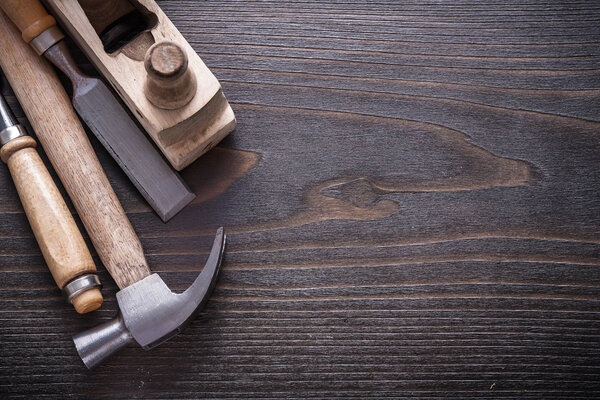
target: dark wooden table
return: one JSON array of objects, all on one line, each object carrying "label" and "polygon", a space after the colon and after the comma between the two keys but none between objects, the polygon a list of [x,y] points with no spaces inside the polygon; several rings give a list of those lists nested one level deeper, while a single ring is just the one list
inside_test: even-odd
[{"label": "dark wooden table", "polygon": [[312,1],[158,1],[219,80],[237,115],[239,126],[222,144],[182,173],[199,198],[166,225],[161,222],[94,139],[95,149],[142,242],[152,269],[175,289],[184,290],[204,263],[215,229],[223,224],[228,234],[227,253],[218,285],[203,314],[178,336],[150,352],[131,347],[92,373],[84,369],[69,336],[116,315],[115,284],[101,266],[106,301],[102,310],[80,317],[63,301],[46,268],[4,165],[0,166],[0,394],[2,398],[406,398],[507,398],[572,399],[600,397],[600,3],[596,1]]}]

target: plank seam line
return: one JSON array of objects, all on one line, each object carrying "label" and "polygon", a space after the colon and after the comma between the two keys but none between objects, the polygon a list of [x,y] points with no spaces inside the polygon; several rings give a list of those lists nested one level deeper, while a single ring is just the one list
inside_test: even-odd
[{"label": "plank seam line", "polygon": [[[358,50],[335,48],[303,47],[277,45],[256,43],[228,43],[210,42],[210,45],[241,47],[248,47],[269,48],[291,50],[323,51],[340,53],[357,54],[368,54],[395,55],[404,57],[437,58],[459,59],[494,60],[510,60],[518,61],[541,60],[560,60],[596,58],[600,58],[600,54],[592,54],[569,56],[537,57],[510,57],[466,55],[431,54],[419,53],[407,53],[377,50]],[[230,55],[238,55],[242,56],[246,54],[216,52],[218,53],[205,53],[215,55],[219,54]],[[310,57],[305,59],[316,60],[328,60],[326,59]],[[395,64],[385,64],[388,65],[397,65]],[[409,64],[399,64],[402,65],[411,65]],[[205,45],[206,41],[201,43]],[[346,61],[337,59],[337,61]]]},{"label": "plank seam line", "polygon": [[551,69],[510,69],[477,67],[427,66],[416,64],[404,64],[377,62],[354,60],[346,60],[323,58],[308,58],[296,56],[284,56],[229,53],[200,51],[198,55],[208,55],[226,57],[243,57],[265,59],[288,60],[302,60],[313,63],[323,61],[327,61],[331,63],[342,64],[359,64],[368,66],[375,65],[401,67],[415,67],[433,70],[454,71],[456,70],[474,72],[486,71],[487,72],[528,74],[530,75],[534,73],[545,74],[573,74],[590,75],[594,73],[600,72],[600,68],[587,68],[575,70]]},{"label": "plank seam line", "polygon": [[[440,81],[430,81],[402,79],[378,77],[366,77],[330,74],[302,72],[298,71],[292,71],[272,70],[256,68],[248,68],[244,69],[235,67],[212,67],[211,70],[216,71],[234,71],[242,73],[250,71],[254,72],[277,75],[286,75],[325,78],[337,78],[341,80],[389,83],[420,84],[419,85],[454,87],[504,91],[521,93],[544,94],[564,94],[568,95],[577,93],[590,94],[600,94],[600,88],[592,89],[547,89],[539,88],[527,89],[482,85],[466,83],[452,83]],[[248,81],[227,80],[221,77],[220,82],[237,83],[247,83]],[[315,86],[316,88],[331,89],[335,88]],[[392,92],[379,92],[375,91],[372,93],[388,93],[395,94]],[[257,84],[262,84],[262,82],[253,82]],[[440,99],[446,99],[444,96]]]},{"label": "plank seam line", "polygon": [[[328,36],[298,36],[278,34],[250,33],[244,32],[240,33],[216,32],[213,31],[209,32],[197,31],[196,35],[210,35],[222,37],[225,35],[231,35],[236,37],[243,36],[273,37],[277,38],[298,39],[302,40],[308,38],[322,40],[372,42],[379,42],[387,44],[420,44],[443,45],[443,46],[452,45],[466,47],[502,47],[502,48],[519,46],[526,47],[532,46],[545,47],[571,47],[574,45],[586,46],[597,45],[599,42],[576,42],[554,43],[505,43],[501,44],[493,43],[477,43],[455,42],[438,42],[414,40],[390,40],[369,38],[367,39],[354,37]],[[189,43],[202,43],[200,42],[194,42],[191,37]]]},{"label": "plank seam line", "polygon": [[[472,145],[481,149],[497,157],[507,159],[505,157],[495,154],[490,151],[475,144],[472,140],[474,140],[470,135],[464,132],[438,123],[421,121],[408,118],[402,118],[362,112],[337,110],[333,109],[322,109],[303,106],[289,106],[268,104],[246,101],[237,101],[231,100],[230,103],[237,105],[279,109],[300,110],[321,113],[335,113],[345,115],[354,115],[393,121],[404,121],[433,126],[443,129],[451,131],[467,139]],[[388,97],[410,99],[417,99],[426,101],[435,100],[462,105],[468,105],[476,107],[491,109],[497,111],[507,112],[530,116],[559,119],[588,123],[596,126],[600,126],[600,122],[576,117],[552,114],[544,112],[487,105],[464,100],[458,100],[450,98],[438,98],[425,96],[379,93],[377,94]],[[259,86],[310,88],[295,85],[277,84],[247,84],[245,83],[240,85]],[[375,93],[361,90],[343,89],[322,89],[334,92],[349,92],[369,94]],[[511,160],[516,160],[524,162],[531,165],[529,162],[510,157]],[[598,134],[600,138],[600,130]]]}]

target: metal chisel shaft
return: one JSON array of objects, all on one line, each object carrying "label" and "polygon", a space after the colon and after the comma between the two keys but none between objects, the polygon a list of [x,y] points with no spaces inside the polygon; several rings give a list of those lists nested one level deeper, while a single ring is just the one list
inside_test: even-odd
[{"label": "metal chisel shaft", "polygon": [[23,109],[47,155],[71,199],[102,262],[120,288],[126,287],[150,274],[141,244],[113,190],[97,158],[81,124],[61,83],[49,63],[38,55],[22,40],[16,28],[4,14],[0,11],[0,48],[2,52],[0,64]]},{"label": "metal chisel shaft", "polygon": [[104,146],[155,211],[165,221],[171,218],[195,197],[179,176],[166,162],[129,115],[123,106],[108,88],[101,80],[83,74],[73,60],[63,40],[64,36],[57,26],[53,17],[48,14],[38,0],[1,0],[0,5],[14,23],[18,26],[22,33],[22,38],[34,48],[38,54],[43,55],[68,76],[73,85],[73,105],[79,115]]}]

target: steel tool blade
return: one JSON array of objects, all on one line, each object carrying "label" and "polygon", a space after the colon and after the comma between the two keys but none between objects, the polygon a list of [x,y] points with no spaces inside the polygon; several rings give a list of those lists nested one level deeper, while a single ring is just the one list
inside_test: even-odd
[{"label": "steel tool blade", "polygon": [[98,79],[90,78],[82,89],[75,92],[73,99],[73,104],[76,111],[123,170],[148,202],[164,221],[168,220],[189,203],[195,196],[179,176],[171,168],[161,156],[104,83]]}]

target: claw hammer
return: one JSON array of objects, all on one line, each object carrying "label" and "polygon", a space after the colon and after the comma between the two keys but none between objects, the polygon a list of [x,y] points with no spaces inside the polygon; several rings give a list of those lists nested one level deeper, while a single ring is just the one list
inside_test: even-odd
[{"label": "claw hammer", "polygon": [[[151,273],[144,256],[140,242],[104,174],[79,121],[62,86],[49,65],[21,40],[20,34],[4,13],[0,12],[0,46],[8,54],[0,59],[0,63],[61,180],[69,194],[103,263],[121,290],[116,294],[120,312],[115,319],[90,330],[74,336],[75,345],[85,365],[91,369],[128,344],[136,343],[148,350],[162,343],[182,330],[205,305],[215,285],[222,260],[225,243],[225,235],[222,228],[218,230],[208,259],[202,271],[191,286],[182,294],[173,293],[159,276]],[[18,25],[26,27],[24,34],[47,24],[53,25],[53,19],[41,7],[34,15],[29,9],[16,10],[17,17],[22,19]],[[0,0],[0,7],[7,4]]]}]

